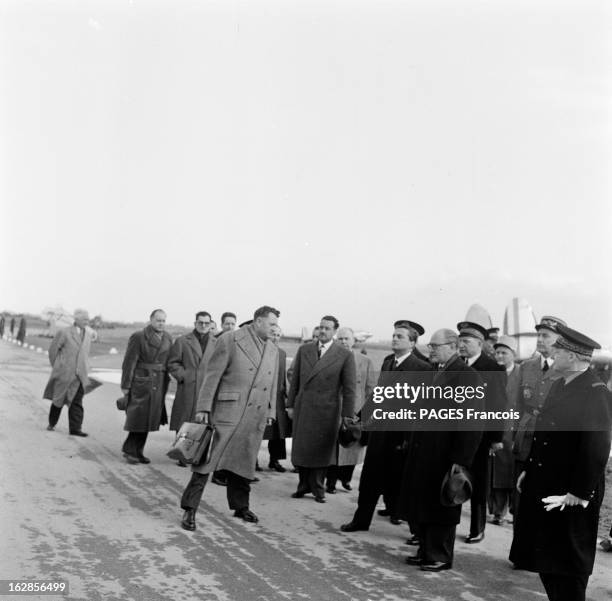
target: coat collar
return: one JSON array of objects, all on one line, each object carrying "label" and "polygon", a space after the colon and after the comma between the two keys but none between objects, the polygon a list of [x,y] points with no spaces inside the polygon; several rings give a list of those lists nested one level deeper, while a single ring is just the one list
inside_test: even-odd
[{"label": "coat collar", "polygon": [[[193,332],[188,333],[190,334],[185,335],[185,339],[188,343],[192,349],[198,360],[202,358],[202,349],[199,340]],[[210,342],[210,335],[209,337],[209,344]]]},{"label": "coat collar", "polygon": [[248,357],[255,367],[259,367],[262,356],[265,352],[268,345],[267,340],[265,343],[261,353],[255,341],[254,336],[256,336],[251,326],[245,326],[237,331],[235,335],[235,342]]},{"label": "coat collar", "polygon": [[318,343],[309,343],[310,348],[307,349],[309,363],[313,366],[311,371],[307,378],[308,381],[324,369],[330,366],[337,361],[342,354],[342,348],[335,340],[332,344],[319,360],[318,355]]}]

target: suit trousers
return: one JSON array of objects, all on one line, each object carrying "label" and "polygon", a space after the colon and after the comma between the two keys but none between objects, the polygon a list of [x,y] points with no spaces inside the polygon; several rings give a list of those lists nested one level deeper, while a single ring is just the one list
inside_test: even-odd
[{"label": "suit trousers", "polygon": [[268,446],[270,461],[271,462],[287,459],[285,439],[281,438],[279,439],[270,439],[268,442]]},{"label": "suit trousers", "polygon": [[419,534],[420,540],[419,554],[425,562],[435,562],[439,561],[452,564],[453,558],[456,528],[456,524],[420,523],[417,528]]},{"label": "suit trousers", "polygon": [[[84,394],[84,390],[82,385],[80,385],[78,390],[70,405],[68,410],[69,428],[70,433],[80,432],[82,428],[82,424],[84,415],[84,411],[82,403]],[[59,419],[63,407],[57,407],[52,403],[50,407],[49,416],[49,425],[55,427]]]},{"label": "suit trousers", "polygon": [[324,498],[325,494],[324,482],[327,468],[308,468],[297,466],[299,473],[299,481],[297,491],[297,493],[304,494],[311,492],[315,497]]},{"label": "suit trousers", "polygon": [[129,432],[121,450],[125,453],[134,457],[142,457],[145,444],[148,436],[148,432]]},{"label": "suit trousers", "polygon": [[[227,479],[227,498],[230,509],[236,510],[249,509],[250,485],[249,480],[230,471],[225,470],[221,472]],[[210,474],[201,474],[193,471],[191,478],[183,493],[181,501],[181,508],[185,510],[192,510],[197,511],[199,506],[204,489]]]},{"label": "suit trousers", "polygon": [[326,486],[334,489],[338,480],[343,483],[350,483],[356,465],[345,465],[341,466],[335,465],[327,467]]},{"label": "suit trousers", "polygon": [[470,500],[471,514],[470,529],[469,534],[473,537],[485,531],[487,510],[488,472],[488,458],[490,443],[488,440],[483,440],[477,450],[472,464],[473,486],[472,495]]},{"label": "suit trousers", "polygon": [[589,575],[562,574],[541,573],[539,575],[550,601],[585,601],[586,591]]}]

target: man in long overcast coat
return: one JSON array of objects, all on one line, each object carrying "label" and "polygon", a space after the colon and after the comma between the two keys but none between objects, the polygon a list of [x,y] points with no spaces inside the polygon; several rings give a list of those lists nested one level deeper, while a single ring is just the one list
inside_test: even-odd
[{"label": "man in long overcast coat", "polygon": [[299,482],[297,490],[292,496],[297,499],[312,491],[317,502],[325,502],[324,481],[327,467],[334,462],[339,428],[343,420],[347,422],[355,417],[356,368],[353,353],[332,340],[340,324],[334,316],[326,316],[321,319],[318,340],[304,344],[299,348],[292,366],[291,384],[287,402],[289,416],[293,421],[292,463],[299,469]]}]

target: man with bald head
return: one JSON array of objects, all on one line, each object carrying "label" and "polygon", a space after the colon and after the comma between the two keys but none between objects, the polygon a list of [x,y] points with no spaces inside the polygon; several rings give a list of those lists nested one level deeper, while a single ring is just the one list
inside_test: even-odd
[{"label": "man with bald head", "polygon": [[58,330],[49,349],[49,359],[53,369],[49,380],[42,397],[52,401],[49,413],[47,430],[53,431],[59,419],[63,405],[68,405],[69,431],[70,435],[86,437],[86,433],[82,431],[82,425],[84,414],[82,401],[88,382],[88,358],[90,350],[91,338],[88,328],[89,318],[88,311],[78,308],[74,313],[74,325]]},{"label": "man with bald head", "polygon": [[[356,366],[355,414],[359,413],[366,400],[371,394],[376,383],[374,364],[370,358],[360,352],[354,350],[355,340],[354,332],[351,328],[343,327],[338,329],[336,337],[338,343],[345,348],[353,353]],[[356,444],[348,448],[338,445],[337,454],[337,461],[328,467],[327,473],[326,490],[328,494],[335,494],[338,479],[345,490],[353,489],[350,484],[355,466],[362,463],[366,448],[360,444]]]},{"label": "man with bald head", "polygon": [[[420,544],[418,552],[405,558],[406,564],[419,566],[421,570],[435,572],[452,568],[456,527],[460,520],[461,505],[446,506],[441,504],[441,489],[444,478],[451,468],[470,468],[482,437],[482,432],[461,428],[461,424],[454,423],[448,429],[427,431],[418,427],[413,433],[408,457],[406,462],[401,500],[403,510],[407,515],[411,528],[415,527]],[[467,365],[458,354],[458,336],[452,329],[440,329],[433,334],[428,345],[431,363],[437,367],[432,384],[438,388],[474,386],[482,384],[479,374]],[[482,410],[482,402],[474,398],[462,402],[461,407]],[[449,409],[457,407],[453,400],[448,400]],[[444,405],[436,404],[436,408],[445,409]]]},{"label": "man with bald head", "polygon": [[129,340],[122,366],[121,390],[128,399],[124,429],[129,432],[122,449],[124,457],[128,463],[149,464],[150,460],[142,454],[149,432],[159,430],[160,425],[169,423],[164,402],[169,382],[167,363],[173,340],[165,330],[166,314],[162,309],[155,309],[150,316],[150,323],[143,330],[133,333]]}]

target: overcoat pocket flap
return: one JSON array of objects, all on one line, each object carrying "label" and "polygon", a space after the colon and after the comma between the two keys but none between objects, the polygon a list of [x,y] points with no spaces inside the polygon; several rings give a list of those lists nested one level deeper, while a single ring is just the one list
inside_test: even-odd
[{"label": "overcoat pocket flap", "polygon": [[238,401],[240,398],[240,392],[219,392],[217,396],[217,400],[220,401]]}]

